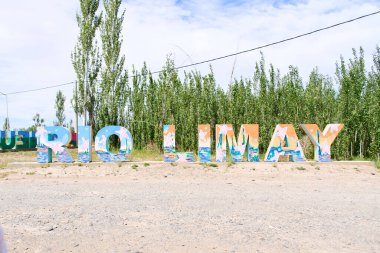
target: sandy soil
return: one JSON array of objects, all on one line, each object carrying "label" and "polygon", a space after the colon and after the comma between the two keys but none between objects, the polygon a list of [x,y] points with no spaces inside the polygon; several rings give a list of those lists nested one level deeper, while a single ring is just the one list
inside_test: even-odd
[{"label": "sandy soil", "polygon": [[153,163],[149,164],[125,163],[108,165],[74,166],[53,165],[45,168],[11,168],[0,170],[0,220],[10,252],[380,252],[380,172],[368,163],[330,163],[326,164],[304,163],[299,164],[281,163],[274,165],[265,163],[232,165],[222,164],[215,168],[194,164],[190,165]]}]

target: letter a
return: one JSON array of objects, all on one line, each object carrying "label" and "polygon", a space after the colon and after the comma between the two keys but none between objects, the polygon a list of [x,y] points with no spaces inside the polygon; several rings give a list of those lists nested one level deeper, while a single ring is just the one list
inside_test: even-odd
[{"label": "letter a", "polygon": [[301,145],[300,144],[294,128],[292,124],[280,124],[276,126],[276,127],[267,151],[265,157],[265,161],[272,162],[277,162],[281,155],[290,155],[291,161],[306,161]]}]

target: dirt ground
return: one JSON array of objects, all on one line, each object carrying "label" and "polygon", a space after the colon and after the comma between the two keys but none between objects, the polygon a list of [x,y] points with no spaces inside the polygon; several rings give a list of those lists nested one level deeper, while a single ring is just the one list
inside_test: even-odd
[{"label": "dirt ground", "polygon": [[16,166],[0,170],[0,225],[3,229],[9,252],[380,252],[380,171],[369,163],[350,162],[340,163],[280,163],[276,164],[260,163],[220,164],[216,167],[188,164],[136,163],[76,165],[68,166],[55,164],[48,167]]}]

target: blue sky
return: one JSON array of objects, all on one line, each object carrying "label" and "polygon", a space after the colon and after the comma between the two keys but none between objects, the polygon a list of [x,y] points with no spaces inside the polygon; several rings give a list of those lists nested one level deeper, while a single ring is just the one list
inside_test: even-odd
[{"label": "blue sky", "polygon": [[[350,1],[346,0],[328,1],[244,1],[212,0],[208,1],[194,0],[187,1],[169,0],[131,0],[122,2],[126,10],[126,18],[123,31],[124,43],[122,51],[126,56],[128,70],[134,65],[139,69],[145,60],[151,70],[160,70],[167,55],[171,53],[179,66],[251,48],[326,26],[372,12],[380,9],[380,1]],[[79,7],[78,0],[3,1],[0,11],[0,91],[5,93],[63,83],[75,80],[75,75],[71,64],[70,55],[75,44],[78,31],[75,22],[75,15]],[[379,43],[378,28],[380,21],[380,14],[347,25],[262,50],[268,63],[272,63],[285,74],[289,65],[297,66],[305,83],[310,72],[317,65],[321,72],[334,78],[335,63],[341,55],[346,58],[351,57],[351,48],[363,46],[365,51],[367,70],[371,63],[371,55]],[[31,125],[33,115],[39,111],[49,125],[55,118],[54,105],[56,89],[43,91],[9,96],[10,118],[12,127],[23,127]],[[261,58],[258,51],[212,63],[217,83],[225,88],[230,80],[232,66],[236,60],[234,77],[252,77],[255,62]],[[73,120],[74,114],[69,102],[72,92],[72,87],[68,86],[61,89],[67,97],[66,108],[66,117]],[[4,97],[0,95],[0,124],[2,125],[6,114]],[[208,73],[208,64],[195,67],[203,73]]]}]

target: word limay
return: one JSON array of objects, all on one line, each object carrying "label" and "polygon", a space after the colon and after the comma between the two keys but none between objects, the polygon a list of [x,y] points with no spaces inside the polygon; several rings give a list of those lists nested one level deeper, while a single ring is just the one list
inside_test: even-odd
[{"label": "word limay", "polygon": [[[259,162],[259,124],[242,124],[237,140],[231,124],[218,124],[215,131],[216,151],[216,162],[225,162],[227,159],[227,146],[234,162],[241,162],[246,152],[248,162]],[[96,153],[103,162],[108,162],[125,161],[132,152],[133,141],[131,133],[125,128],[121,126],[106,126],[97,133],[95,139],[95,149]],[[60,163],[73,163],[73,159],[65,146],[70,143],[71,135],[67,128],[60,126],[38,127],[36,134],[37,142],[37,161],[40,163],[48,163],[52,162],[52,153],[54,153]],[[268,148],[265,155],[264,161],[273,162],[277,162],[280,156],[284,155],[288,155],[293,162],[306,160],[302,147],[292,124],[278,124],[275,129]],[[315,154],[314,158],[316,161],[325,162],[331,161],[331,146],[337,136],[344,126],[343,124],[328,124],[322,132],[316,124],[302,124],[301,127],[306,133],[314,145]],[[175,147],[175,125],[164,125],[163,130],[163,134],[164,162],[194,162],[194,156],[193,152],[176,152]],[[92,135],[90,126],[80,126],[78,130],[78,160],[82,163],[87,163],[91,162],[92,144],[91,146]],[[198,125],[198,155],[200,162],[211,162],[211,128],[209,124]],[[111,153],[108,142],[111,135],[116,135],[120,140],[120,150],[116,153]]]}]

